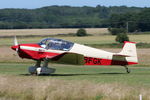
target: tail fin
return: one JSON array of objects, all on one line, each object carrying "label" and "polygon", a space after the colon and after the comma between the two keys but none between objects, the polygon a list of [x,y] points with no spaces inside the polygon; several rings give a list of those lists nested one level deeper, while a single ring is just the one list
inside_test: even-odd
[{"label": "tail fin", "polygon": [[131,61],[137,63],[138,62],[137,55],[136,47],[136,43],[134,42],[125,41],[124,44],[122,51],[119,53],[117,54],[123,56],[128,57],[128,59],[126,60]]}]

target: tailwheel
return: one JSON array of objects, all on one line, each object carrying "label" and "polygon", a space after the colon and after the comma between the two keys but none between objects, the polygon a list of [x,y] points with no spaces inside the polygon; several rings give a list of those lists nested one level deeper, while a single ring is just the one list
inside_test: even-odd
[{"label": "tailwheel", "polygon": [[127,73],[130,73],[132,71],[126,66],[124,66],[126,70]]}]

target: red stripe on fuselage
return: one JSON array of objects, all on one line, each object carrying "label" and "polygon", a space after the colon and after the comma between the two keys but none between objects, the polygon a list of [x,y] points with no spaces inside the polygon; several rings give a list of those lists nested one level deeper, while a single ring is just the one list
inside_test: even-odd
[{"label": "red stripe on fuselage", "polygon": [[55,56],[59,55],[59,53],[45,52],[41,52],[29,50],[22,50],[24,49],[20,50],[23,52],[19,54],[20,57],[25,58],[38,60],[41,59],[48,57]]},{"label": "red stripe on fuselage", "polygon": [[[42,59],[47,57],[56,56],[60,54],[58,53],[49,52],[41,51],[37,51],[25,49],[20,49],[19,56],[22,58],[34,59],[37,60]],[[22,45],[21,44],[21,46],[22,46]],[[31,46],[30,45],[30,47],[31,47]],[[40,50],[40,49],[39,48],[39,50]]]},{"label": "red stripe on fuselage", "polygon": [[125,65],[138,64],[135,62],[129,62],[125,61],[113,60],[108,59],[96,58],[88,57],[84,57],[85,65]]}]

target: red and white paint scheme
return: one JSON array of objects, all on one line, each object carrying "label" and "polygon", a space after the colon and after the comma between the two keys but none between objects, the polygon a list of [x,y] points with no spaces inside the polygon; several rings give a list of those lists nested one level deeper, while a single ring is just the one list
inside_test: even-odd
[{"label": "red and white paint scheme", "polygon": [[[87,46],[75,43],[60,39],[50,38],[43,39],[41,42],[33,44],[18,44],[16,37],[15,36],[14,43],[15,45],[11,47],[14,50],[18,52],[19,57],[23,58],[32,59],[37,61],[35,65],[36,66],[33,66],[29,67],[29,72],[32,74],[49,74],[54,72],[55,70],[56,69],[48,68],[48,62],[53,61],[61,63],[69,64],[86,65],[120,65],[125,67],[128,73],[131,71],[125,66],[135,64],[139,63],[138,62],[136,48],[136,44],[133,42],[125,41],[122,51],[119,53],[115,53],[109,52],[99,49],[94,48]],[[41,67],[41,61],[44,61],[43,65]]]}]

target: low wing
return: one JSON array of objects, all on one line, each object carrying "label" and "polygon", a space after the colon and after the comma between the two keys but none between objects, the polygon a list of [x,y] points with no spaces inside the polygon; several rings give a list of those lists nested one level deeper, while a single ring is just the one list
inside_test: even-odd
[{"label": "low wing", "polygon": [[67,64],[80,65],[84,65],[85,61],[84,63],[84,56],[80,54],[74,53],[70,53],[66,52],[68,53],[63,53],[59,55],[55,56],[47,56],[47,60],[48,59],[51,61],[58,63]]}]

